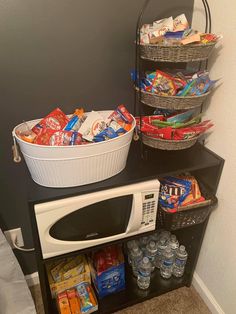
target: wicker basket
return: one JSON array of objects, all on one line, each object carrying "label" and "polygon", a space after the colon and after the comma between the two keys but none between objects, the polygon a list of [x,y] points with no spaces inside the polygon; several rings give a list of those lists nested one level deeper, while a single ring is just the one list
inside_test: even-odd
[{"label": "wicker basket", "polygon": [[144,134],[142,134],[142,142],[146,145],[155,148],[163,150],[181,150],[189,148],[194,145],[197,141],[199,137],[191,138],[193,139],[179,140],[167,140],[156,138],[151,137]]},{"label": "wicker basket", "polygon": [[179,207],[176,213],[171,213],[167,211],[162,207],[158,207],[158,222],[160,226],[168,230],[175,230],[195,225],[204,222],[210,213],[212,209],[217,203],[217,198],[211,195],[203,189],[201,187],[202,194],[206,197],[206,201],[198,204],[188,205],[190,206]]},{"label": "wicker basket", "polygon": [[[187,109],[185,110],[196,108],[201,106],[207,97],[210,93],[211,92],[208,92],[202,95],[198,96],[161,96],[153,93],[147,92],[141,90],[141,102],[146,105],[157,108],[169,109],[180,110]],[[139,93],[139,89],[137,87],[135,92]]]},{"label": "wicker basket", "polygon": [[156,61],[167,62],[184,62],[199,61],[206,60],[209,56],[215,46],[216,42],[213,42],[205,44],[201,44],[179,45],[171,46],[152,44],[140,44],[140,58]]}]

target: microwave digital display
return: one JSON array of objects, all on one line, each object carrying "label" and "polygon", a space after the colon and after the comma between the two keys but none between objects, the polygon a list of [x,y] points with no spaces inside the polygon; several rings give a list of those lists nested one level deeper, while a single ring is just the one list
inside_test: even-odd
[{"label": "microwave digital display", "polygon": [[154,198],[154,193],[150,194],[145,195],[145,200],[149,199]]}]

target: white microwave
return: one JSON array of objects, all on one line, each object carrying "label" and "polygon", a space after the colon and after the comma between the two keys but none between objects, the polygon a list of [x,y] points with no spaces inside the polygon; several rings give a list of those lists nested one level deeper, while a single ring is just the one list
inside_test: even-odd
[{"label": "white microwave", "polygon": [[79,250],[136,235],[155,230],[156,226],[156,220],[160,182],[156,179],[113,188],[66,198],[34,205],[34,209],[42,253],[44,259]]}]

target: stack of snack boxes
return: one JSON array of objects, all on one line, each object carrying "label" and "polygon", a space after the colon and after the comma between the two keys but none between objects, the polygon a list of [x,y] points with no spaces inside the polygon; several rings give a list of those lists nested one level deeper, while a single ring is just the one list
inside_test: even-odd
[{"label": "stack of snack boxes", "polygon": [[90,314],[98,309],[97,301],[92,288],[91,285],[90,269],[89,268],[86,257],[83,255],[79,255],[74,257],[61,259],[54,262],[48,262],[46,266],[49,283],[52,297],[57,300],[58,312],[61,314],[79,314],[83,313]]},{"label": "stack of snack boxes", "polygon": [[62,292],[67,289],[69,289],[75,286],[81,282],[87,282],[91,283],[90,271],[85,255],[79,255],[75,257],[61,259],[55,262],[47,263],[47,272],[51,293],[52,297],[55,298],[58,293]]}]

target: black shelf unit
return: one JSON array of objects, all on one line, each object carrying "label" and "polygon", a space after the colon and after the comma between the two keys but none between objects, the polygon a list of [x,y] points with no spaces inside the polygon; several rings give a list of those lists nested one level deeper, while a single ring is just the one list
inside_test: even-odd
[{"label": "black shelf unit", "polygon": [[[96,191],[160,177],[167,174],[173,174],[188,171],[206,184],[212,193],[216,193],[224,164],[224,160],[219,156],[199,143],[197,143],[192,147],[183,151],[174,152],[154,150],[146,148],[143,160],[140,153],[140,143],[133,142],[129,154],[126,168],[119,174],[107,180],[100,182],[79,187],[59,189],[47,188],[38,185],[29,179],[27,183],[29,210],[31,219],[32,229],[42,295],[44,304],[45,314],[51,314],[56,313],[55,306],[55,301],[52,300],[46,273],[46,265],[48,261],[57,260],[63,256],[59,256],[43,260],[42,256],[36,221],[34,213],[34,206],[37,204],[58,199]],[[99,301],[99,309],[96,313],[113,313],[113,312],[181,287],[191,285],[193,273],[197,262],[209,217],[203,223],[184,228],[174,231],[180,242],[186,246],[189,256],[184,277],[179,279],[173,278],[166,280],[160,277],[159,272],[155,271],[150,288],[144,292],[139,290],[131,273],[129,268],[126,269],[126,290],[113,295],[108,296]],[[73,256],[79,253],[90,252],[93,248],[82,250],[62,255],[65,256]],[[135,237],[131,237],[123,240],[119,240],[114,243],[123,243]],[[98,247],[106,246],[112,243],[107,243]]]}]

